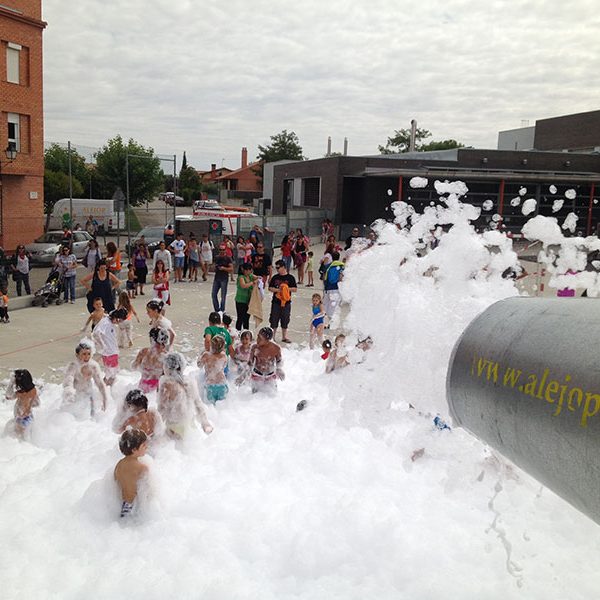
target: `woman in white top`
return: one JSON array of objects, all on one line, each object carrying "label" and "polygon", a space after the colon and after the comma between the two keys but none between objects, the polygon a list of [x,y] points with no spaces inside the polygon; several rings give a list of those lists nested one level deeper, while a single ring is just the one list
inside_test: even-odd
[{"label": "woman in white top", "polygon": [[166,245],[164,241],[159,242],[159,248],[154,252],[153,257],[153,269],[155,268],[158,260],[162,260],[165,266],[165,270],[172,271],[172,260],[171,253],[166,249]]}]

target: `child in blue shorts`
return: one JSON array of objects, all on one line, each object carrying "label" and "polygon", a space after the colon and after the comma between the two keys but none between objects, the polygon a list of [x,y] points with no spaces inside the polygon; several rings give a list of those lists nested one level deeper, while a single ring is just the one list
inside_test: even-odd
[{"label": "child in blue shorts", "polygon": [[225,340],[223,336],[217,334],[210,339],[210,352],[204,352],[200,357],[198,361],[198,366],[204,367],[205,373],[205,397],[206,401],[214,404],[218,401],[226,399],[228,388],[224,370],[227,364],[227,358],[224,351],[225,347]]}]

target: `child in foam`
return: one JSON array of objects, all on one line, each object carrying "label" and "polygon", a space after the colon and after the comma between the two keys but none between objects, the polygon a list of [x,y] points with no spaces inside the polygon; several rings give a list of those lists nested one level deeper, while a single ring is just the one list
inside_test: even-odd
[{"label": "child in foam", "polygon": [[158,410],[165,423],[167,434],[176,439],[182,439],[193,424],[194,417],[197,416],[205,433],[211,433],[213,428],[207,417],[199,397],[198,389],[192,379],[184,377],[183,373],[185,362],[181,354],[173,352],[166,355],[164,362],[164,375],[160,378],[158,394]]},{"label": "child in foam", "polygon": [[102,401],[102,410],[106,411],[108,393],[99,364],[92,359],[93,349],[92,341],[87,340],[81,340],[75,349],[76,359],[67,366],[63,382],[63,404],[72,404],[76,402],[89,403],[90,411],[90,416],[94,417],[95,409],[93,383],[97,385]]},{"label": "child in foam", "polygon": [[131,513],[134,507],[134,502],[138,494],[138,488],[141,481],[148,473],[148,467],[138,460],[141,457],[146,453],[147,447],[147,436],[143,431],[136,429],[128,429],[122,433],[119,443],[119,447],[125,457],[118,462],[114,470],[114,477],[120,488],[122,497],[121,518],[125,517]]},{"label": "child in foam", "polygon": [[165,305],[164,302],[158,299],[153,299],[147,303],[146,308],[147,314],[150,319],[150,327],[163,329],[167,331],[169,335],[169,340],[168,349],[170,350],[174,342],[175,334],[171,321],[164,316],[164,309]]},{"label": "child in foam", "polygon": [[144,432],[149,440],[158,437],[164,433],[164,426],[160,414],[156,411],[148,408],[148,398],[138,389],[128,391],[122,410],[115,420],[113,427],[117,433],[122,433],[128,429],[138,429]]},{"label": "child in foam", "polygon": [[39,399],[36,387],[32,379],[31,373],[27,370],[23,369],[17,369],[12,374],[5,395],[5,400],[15,400],[14,413],[14,419],[7,424],[7,431],[12,427],[17,436],[22,439],[26,436],[26,433],[33,422],[33,407],[39,406]]},{"label": "child in foam", "polygon": [[116,328],[127,316],[127,311],[123,308],[114,310],[109,314],[102,318],[95,328],[92,337],[102,358],[105,374],[104,381],[109,387],[113,384],[117,373],[119,369],[119,351]]},{"label": "child in foam", "polygon": [[141,378],[138,386],[145,394],[158,389],[159,380],[163,373],[163,359],[168,350],[169,342],[169,335],[166,330],[159,328],[152,328],[149,333],[151,346],[140,350],[137,354],[132,364],[132,369],[141,371]]},{"label": "child in foam", "polygon": [[346,337],[343,333],[336,336],[334,343],[334,347],[327,360],[326,367],[326,372],[330,374],[333,370],[344,368],[350,364],[348,357],[348,350],[345,346]]},{"label": "child in foam", "polygon": [[258,333],[256,342],[252,347],[249,360],[251,385],[252,393],[256,393],[260,391],[272,393],[276,392],[277,386],[277,379],[283,380],[285,377],[281,353],[281,348],[273,341],[273,330],[269,327],[263,327]]},{"label": "child in foam", "polygon": [[204,367],[205,373],[205,397],[208,402],[214,404],[218,401],[226,399],[228,388],[224,370],[227,364],[227,358],[224,352],[225,346],[225,340],[221,335],[216,335],[211,338],[210,342],[211,348],[210,352],[203,352],[198,361],[198,367]]},{"label": "child in foam", "polygon": [[248,368],[248,363],[252,346],[252,341],[253,337],[251,331],[247,330],[241,333],[239,340],[235,346],[235,356],[234,361],[237,367],[238,376],[246,372]]}]

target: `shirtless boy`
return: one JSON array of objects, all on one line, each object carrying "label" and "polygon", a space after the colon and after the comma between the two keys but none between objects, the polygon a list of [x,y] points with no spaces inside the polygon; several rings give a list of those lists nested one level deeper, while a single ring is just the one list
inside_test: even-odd
[{"label": "shirtless boy", "polygon": [[276,379],[284,380],[285,376],[282,367],[283,366],[281,352],[281,348],[273,341],[273,330],[269,327],[264,327],[259,330],[256,343],[252,347],[250,354],[249,363],[251,371],[250,375],[252,392],[267,391],[274,393],[277,390]]},{"label": "shirtless boy", "polygon": [[119,442],[119,447],[125,457],[118,462],[114,470],[114,477],[118,484],[121,490],[122,500],[122,504],[120,516],[124,517],[131,513],[137,495],[139,482],[146,475],[148,470],[147,466],[137,460],[145,454],[147,447],[147,436],[143,431],[135,429],[128,429],[122,435]]},{"label": "shirtless boy", "polygon": [[205,373],[205,397],[207,401],[213,404],[226,398],[228,391],[224,369],[227,365],[227,357],[224,352],[226,340],[220,335],[211,336],[210,344],[211,348],[210,352],[203,352],[198,361],[198,367],[204,367]]},{"label": "shirtless boy", "polygon": [[6,392],[6,400],[16,400],[14,408],[14,425],[15,431],[18,437],[23,438],[27,429],[33,421],[33,407],[39,406],[39,399],[36,387],[28,370],[24,369],[16,369],[13,374]]}]

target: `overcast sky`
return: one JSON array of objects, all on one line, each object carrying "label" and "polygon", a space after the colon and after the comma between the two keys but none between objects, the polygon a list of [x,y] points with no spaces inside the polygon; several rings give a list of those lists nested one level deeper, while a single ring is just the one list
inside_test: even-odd
[{"label": "overcast sky", "polygon": [[189,163],[202,170],[213,163],[238,168],[241,146],[247,146],[251,160],[271,135],[284,129],[296,131],[306,156],[317,159],[325,154],[328,134],[333,138],[333,149],[341,152],[344,136],[348,137],[350,154],[375,154],[395,128],[409,127],[411,118],[433,133],[432,139],[454,138],[469,146],[496,148],[498,130],[520,127],[521,121],[600,109],[600,18],[596,0],[575,0],[563,3],[556,0],[318,0],[231,0],[219,3],[202,0],[43,0],[43,14],[48,26],[44,33],[45,105],[45,139],[98,146],[118,132],[162,153],[181,155],[186,149]]}]

